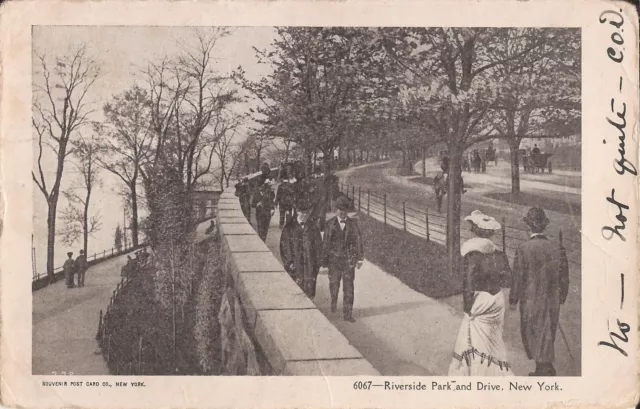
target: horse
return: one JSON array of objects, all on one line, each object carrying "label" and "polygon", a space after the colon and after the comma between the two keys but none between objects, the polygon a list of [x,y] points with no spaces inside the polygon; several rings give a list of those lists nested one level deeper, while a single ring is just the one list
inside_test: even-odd
[{"label": "horse", "polygon": [[532,153],[523,157],[522,160],[525,173],[544,173],[547,166],[547,162],[550,157],[554,155],[546,153],[534,154]]},{"label": "horse", "polygon": [[[448,177],[442,172],[438,172],[434,178],[433,182],[433,186],[436,197],[438,212],[441,213],[441,209],[442,203],[444,196],[447,192],[448,186]],[[462,176],[460,176],[460,189],[462,194],[466,193],[466,189],[464,189],[464,182]]]}]

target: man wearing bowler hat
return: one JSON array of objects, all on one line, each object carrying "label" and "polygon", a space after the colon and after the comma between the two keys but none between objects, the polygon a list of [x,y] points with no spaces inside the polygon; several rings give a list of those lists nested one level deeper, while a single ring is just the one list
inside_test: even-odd
[{"label": "man wearing bowler hat", "polygon": [[348,197],[341,196],[336,199],[336,206],[339,214],[326,222],[323,239],[324,243],[323,266],[328,267],[331,301],[331,311],[335,312],[337,308],[337,303],[341,279],[343,283],[343,313],[345,321],[356,322],[352,314],[354,299],[354,288],[355,268],[361,268],[364,257],[363,245],[360,231],[356,221],[348,216],[347,211],[350,205]]},{"label": "man wearing bowler hat", "polygon": [[87,262],[85,254],[83,249],[79,250],[80,255],[76,259],[74,263],[74,268],[77,274],[78,280],[78,287],[84,287],[85,278],[87,267]]},{"label": "man wearing bowler hat", "polygon": [[282,261],[285,269],[298,285],[311,300],[315,297],[317,278],[322,258],[322,239],[318,225],[309,218],[311,207],[310,199],[303,196],[297,200],[295,205],[296,215],[286,223],[282,231],[280,242],[280,249]]},{"label": "man wearing bowler hat", "polygon": [[569,277],[567,256],[563,248],[558,244],[551,241],[543,234],[550,221],[541,207],[532,207],[523,219],[531,231],[530,239],[517,249],[514,260],[512,282],[509,300],[512,309],[520,302],[521,329],[522,341],[528,357],[536,362],[536,369],[529,376],[556,376],[554,365],[554,342],[559,319],[560,305],[564,303],[568,294]]}]

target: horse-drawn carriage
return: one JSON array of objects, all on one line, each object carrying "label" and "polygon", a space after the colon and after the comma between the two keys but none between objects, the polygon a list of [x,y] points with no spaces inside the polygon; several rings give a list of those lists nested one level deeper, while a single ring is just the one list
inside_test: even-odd
[{"label": "horse-drawn carriage", "polygon": [[541,153],[529,152],[525,149],[520,149],[520,155],[525,173],[544,173],[547,168],[550,174],[552,171],[551,162],[549,158],[554,155],[547,153]]}]

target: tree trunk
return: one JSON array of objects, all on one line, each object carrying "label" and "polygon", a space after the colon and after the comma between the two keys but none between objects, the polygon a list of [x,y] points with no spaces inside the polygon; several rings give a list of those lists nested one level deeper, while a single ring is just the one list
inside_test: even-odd
[{"label": "tree trunk", "polygon": [[[91,193],[91,189],[90,186],[87,190],[87,193],[84,205],[83,222],[83,248],[85,256],[86,257],[88,249],[88,241],[89,229],[88,220],[89,204]],[[89,173],[89,178],[91,177]]]},{"label": "tree trunk", "polygon": [[341,170],[344,166],[345,161],[344,154],[344,146],[345,142],[344,139],[345,139],[343,134],[341,134],[339,138],[339,144],[338,159],[339,167]]},{"label": "tree trunk", "polygon": [[48,230],[47,253],[47,275],[50,281],[53,282],[54,276],[54,265],[55,243],[56,216],[57,200],[57,196],[49,200],[48,207],[48,211],[47,224]]},{"label": "tree trunk", "polygon": [[138,214],[137,193],[137,189],[136,185],[134,181],[131,187],[131,198],[132,216],[130,230],[131,228],[132,241],[134,246],[138,246]]},{"label": "tree trunk", "polygon": [[519,152],[518,152],[521,141],[521,138],[514,138],[509,140],[510,153],[511,171],[511,193],[516,195],[520,193],[520,180],[519,157]]},{"label": "tree trunk", "polygon": [[312,173],[316,173],[317,155],[317,151],[314,150],[313,157],[312,169]]},{"label": "tree trunk", "polygon": [[422,151],[422,176],[426,178],[426,148],[423,148]]},{"label": "tree trunk", "polygon": [[449,276],[452,280],[460,275],[460,224],[461,202],[461,189],[459,179],[461,172],[461,151],[460,147],[456,141],[452,141],[448,144],[449,160],[448,203],[447,206],[448,210],[447,219],[447,245]]}]

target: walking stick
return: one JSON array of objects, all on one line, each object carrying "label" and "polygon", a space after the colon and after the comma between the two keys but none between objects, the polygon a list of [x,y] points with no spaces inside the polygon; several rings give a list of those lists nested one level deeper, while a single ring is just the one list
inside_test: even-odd
[{"label": "walking stick", "polygon": [[560,322],[558,322],[558,327],[560,330],[560,332],[564,341],[565,345],[566,346],[573,364],[573,365],[575,369],[576,363],[575,359],[574,357],[569,346],[567,339],[562,326]]}]

